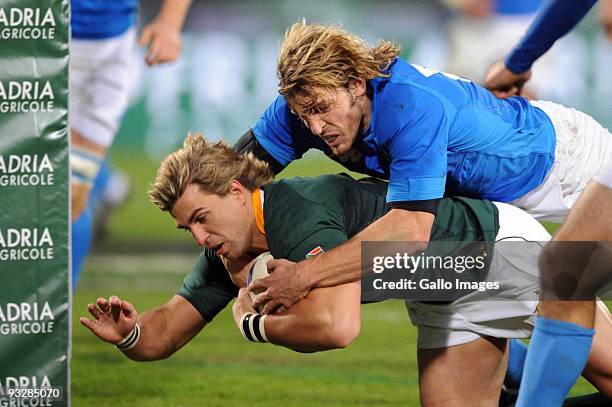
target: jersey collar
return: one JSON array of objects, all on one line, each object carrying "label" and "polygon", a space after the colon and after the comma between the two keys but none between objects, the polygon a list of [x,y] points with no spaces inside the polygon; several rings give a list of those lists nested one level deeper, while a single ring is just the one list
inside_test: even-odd
[{"label": "jersey collar", "polygon": [[253,212],[255,217],[256,225],[260,233],[265,234],[264,221],[263,208],[264,194],[263,190],[259,188],[252,192],[251,196],[252,200]]}]

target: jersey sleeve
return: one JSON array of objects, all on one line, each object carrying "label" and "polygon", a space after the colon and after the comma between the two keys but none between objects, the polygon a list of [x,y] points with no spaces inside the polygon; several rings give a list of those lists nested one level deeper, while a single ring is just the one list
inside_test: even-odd
[{"label": "jersey sleeve", "polygon": [[448,124],[447,114],[439,101],[433,96],[423,92],[422,101],[412,108],[409,114],[403,111],[393,113],[397,115],[409,116],[407,120],[381,117],[377,121],[384,120],[384,125],[379,127],[383,134],[391,135],[384,141],[384,147],[390,157],[390,168],[389,185],[386,199],[387,203],[438,199],[443,197],[445,189],[447,166]]},{"label": "jersey sleeve", "polygon": [[299,119],[297,116],[292,113],[283,96],[278,96],[276,100],[267,108],[255,125],[252,130],[257,140],[270,155],[284,167],[294,160],[301,158],[303,154],[311,148],[308,140],[315,137]]},{"label": "jersey sleeve", "polygon": [[522,73],[530,69],[532,65],[536,60],[550,49],[556,40],[568,33],[588,12],[598,0],[548,0],[544,5],[519,43],[505,59],[505,63],[508,69],[515,73]]},{"label": "jersey sleeve", "polygon": [[191,303],[200,313],[207,322],[211,322],[216,315],[237,295],[238,290],[233,284],[225,267],[222,262],[217,256],[205,249],[198,258],[190,274],[186,276],[180,289],[176,294],[183,297]]}]

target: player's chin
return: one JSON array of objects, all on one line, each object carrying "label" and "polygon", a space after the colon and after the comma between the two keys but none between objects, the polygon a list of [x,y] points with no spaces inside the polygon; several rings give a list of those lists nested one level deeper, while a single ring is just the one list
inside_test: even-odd
[{"label": "player's chin", "polygon": [[332,147],[332,152],[337,156],[339,156],[345,154],[349,151],[349,148],[343,143],[344,144],[340,144],[337,146]]}]

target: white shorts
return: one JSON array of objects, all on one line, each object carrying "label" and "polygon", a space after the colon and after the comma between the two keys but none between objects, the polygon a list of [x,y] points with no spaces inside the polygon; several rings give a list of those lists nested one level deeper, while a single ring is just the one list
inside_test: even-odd
[{"label": "white shorts", "polygon": [[542,247],[541,243],[550,239],[550,235],[540,223],[523,211],[509,204],[495,203],[499,211],[500,228],[496,238],[498,242],[502,240],[525,241],[532,243],[497,245],[487,280],[500,283],[500,287],[495,293],[476,291],[450,304],[430,304],[406,301],[406,305],[411,321],[418,329],[418,348],[427,349],[448,347],[464,344],[486,336],[506,338],[525,338],[530,336],[536,310],[539,287],[539,273],[537,263],[537,257]]},{"label": "white shorts", "polygon": [[84,137],[98,144],[108,148],[111,144],[120,124],[121,119],[127,107],[133,67],[133,49],[135,41],[135,28],[131,28],[120,36],[108,39],[98,40],[90,40],[72,39],[70,43],[69,102],[69,118],[70,126]]},{"label": "white shorts", "polygon": [[612,157],[612,135],[594,119],[585,113],[552,102],[538,101],[532,101],[531,104],[543,110],[549,117],[554,127],[556,135],[555,162],[544,182],[539,186],[522,197],[512,202],[512,204],[525,210],[537,219],[559,222],[564,220],[569,210],[576,201],[587,185]]}]

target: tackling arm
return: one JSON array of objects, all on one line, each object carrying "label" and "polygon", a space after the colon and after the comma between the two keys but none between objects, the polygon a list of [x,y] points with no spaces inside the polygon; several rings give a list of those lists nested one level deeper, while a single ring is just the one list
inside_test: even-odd
[{"label": "tackling arm", "polygon": [[362,267],[369,269],[367,265],[361,265],[361,242],[366,241],[404,241],[415,242],[414,252],[423,250],[427,247],[434,219],[434,214],[427,212],[411,211],[400,209],[392,209],[386,215],[382,217],[345,243],[325,253],[320,254],[310,259],[297,263],[292,263],[285,260],[271,260],[268,265],[271,275],[252,284],[251,291],[260,293],[254,303],[256,308],[262,307],[262,313],[273,313],[280,307],[288,309],[299,300],[305,297],[313,287],[328,287],[359,280],[362,273]]},{"label": "tackling arm", "polygon": [[427,212],[410,211],[399,209],[392,209],[391,211],[355,236],[346,243],[326,253],[321,254],[309,260],[298,263],[298,272],[307,274],[311,279],[313,287],[327,287],[360,279],[363,271],[361,267],[370,268],[365,265],[361,265],[361,243],[365,241],[395,241],[422,242],[414,247],[414,252],[423,250],[427,247],[435,215]]}]

